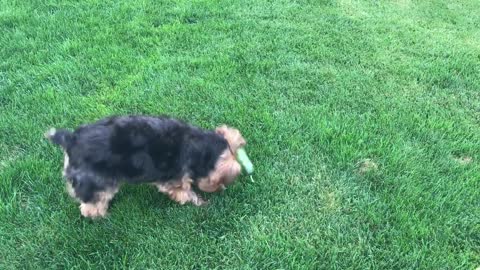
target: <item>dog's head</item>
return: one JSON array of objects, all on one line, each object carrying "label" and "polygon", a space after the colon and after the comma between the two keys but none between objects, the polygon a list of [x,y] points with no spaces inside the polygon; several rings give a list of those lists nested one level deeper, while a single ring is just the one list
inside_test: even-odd
[{"label": "dog's head", "polygon": [[238,176],[241,172],[241,166],[236,159],[236,154],[238,149],[246,145],[246,141],[238,130],[224,125],[214,131],[225,138],[229,146],[220,156],[213,171],[205,178],[199,181],[198,187],[205,192],[214,192],[220,189],[224,189],[226,185],[231,184]]}]

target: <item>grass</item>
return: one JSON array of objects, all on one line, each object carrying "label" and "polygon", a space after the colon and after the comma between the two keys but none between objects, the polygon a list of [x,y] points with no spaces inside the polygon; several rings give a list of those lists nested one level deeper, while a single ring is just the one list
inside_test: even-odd
[{"label": "grass", "polygon": [[[184,269],[475,269],[480,263],[480,2],[473,0],[449,1],[277,0],[132,0],[126,1],[0,0],[0,269],[101,268]],[[108,218],[94,221],[81,218],[77,204],[67,196],[61,177],[62,152],[41,138],[47,127],[73,127],[106,115],[129,113],[170,114],[209,129],[225,122],[239,128],[249,141],[248,152],[256,167],[253,184],[244,176],[223,194],[205,195],[212,203],[207,207],[179,206],[147,186],[127,186],[115,197]]]}]

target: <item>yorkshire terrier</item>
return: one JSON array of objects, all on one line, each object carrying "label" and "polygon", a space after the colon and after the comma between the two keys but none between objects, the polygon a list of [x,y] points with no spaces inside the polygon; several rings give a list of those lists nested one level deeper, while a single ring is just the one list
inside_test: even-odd
[{"label": "yorkshire terrier", "polygon": [[155,185],[159,191],[166,194],[173,200],[181,204],[189,202],[199,206],[206,203],[191,187],[195,185],[204,192],[213,192],[223,189],[234,181],[241,172],[241,167],[236,158],[236,151],[247,143],[238,130],[224,125],[213,130],[204,130],[179,120],[167,117],[133,116],[115,116],[105,118],[91,124],[82,125],[74,131],[50,129],[45,135],[52,143],[62,146],[64,153],[64,161],[63,176],[65,177],[69,194],[80,202],[80,210],[83,217],[105,217],[110,202],[119,188],[120,183],[124,182],[137,184],[146,183]]}]

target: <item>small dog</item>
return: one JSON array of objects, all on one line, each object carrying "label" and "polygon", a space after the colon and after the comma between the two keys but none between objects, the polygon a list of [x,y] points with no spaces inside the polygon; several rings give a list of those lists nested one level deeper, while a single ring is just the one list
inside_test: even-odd
[{"label": "small dog", "polygon": [[201,191],[214,192],[233,182],[241,172],[241,167],[236,158],[236,151],[247,143],[237,129],[222,126],[212,131],[200,129],[173,118],[165,117],[133,116],[113,116],[77,128],[74,132],[51,129],[44,135],[52,142],[62,147],[64,151],[64,167],[63,172],[70,195],[80,201],[80,209],[83,216],[92,218],[105,216],[110,201],[118,191],[120,182],[135,183],[149,183],[155,185],[159,191],[166,194],[173,200],[183,204],[190,202],[198,206],[202,205],[206,202],[192,190],[192,185],[196,185]]}]

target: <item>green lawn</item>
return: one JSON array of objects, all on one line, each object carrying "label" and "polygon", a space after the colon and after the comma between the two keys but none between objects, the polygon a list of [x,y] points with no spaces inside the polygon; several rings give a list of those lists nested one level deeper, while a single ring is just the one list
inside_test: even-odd
[{"label": "green lawn", "polygon": [[[101,0],[0,0],[0,269],[95,268],[184,269],[476,269],[480,261],[480,0],[382,0],[131,0],[125,1]],[[149,186],[125,186],[113,201],[108,218],[93,221],[81,218],[78,206],[65,191],[61,173],[63,158],[61,150],[43,140],[43,132],[50,127],[71,128],[109,114],[171,114],[208,129],[226,123],[239,128],[249,142],[248,152],[256,167],[254,182],[243,176],[223,194],[202,194],[212,202],[207,207],[179,206]]]}]

